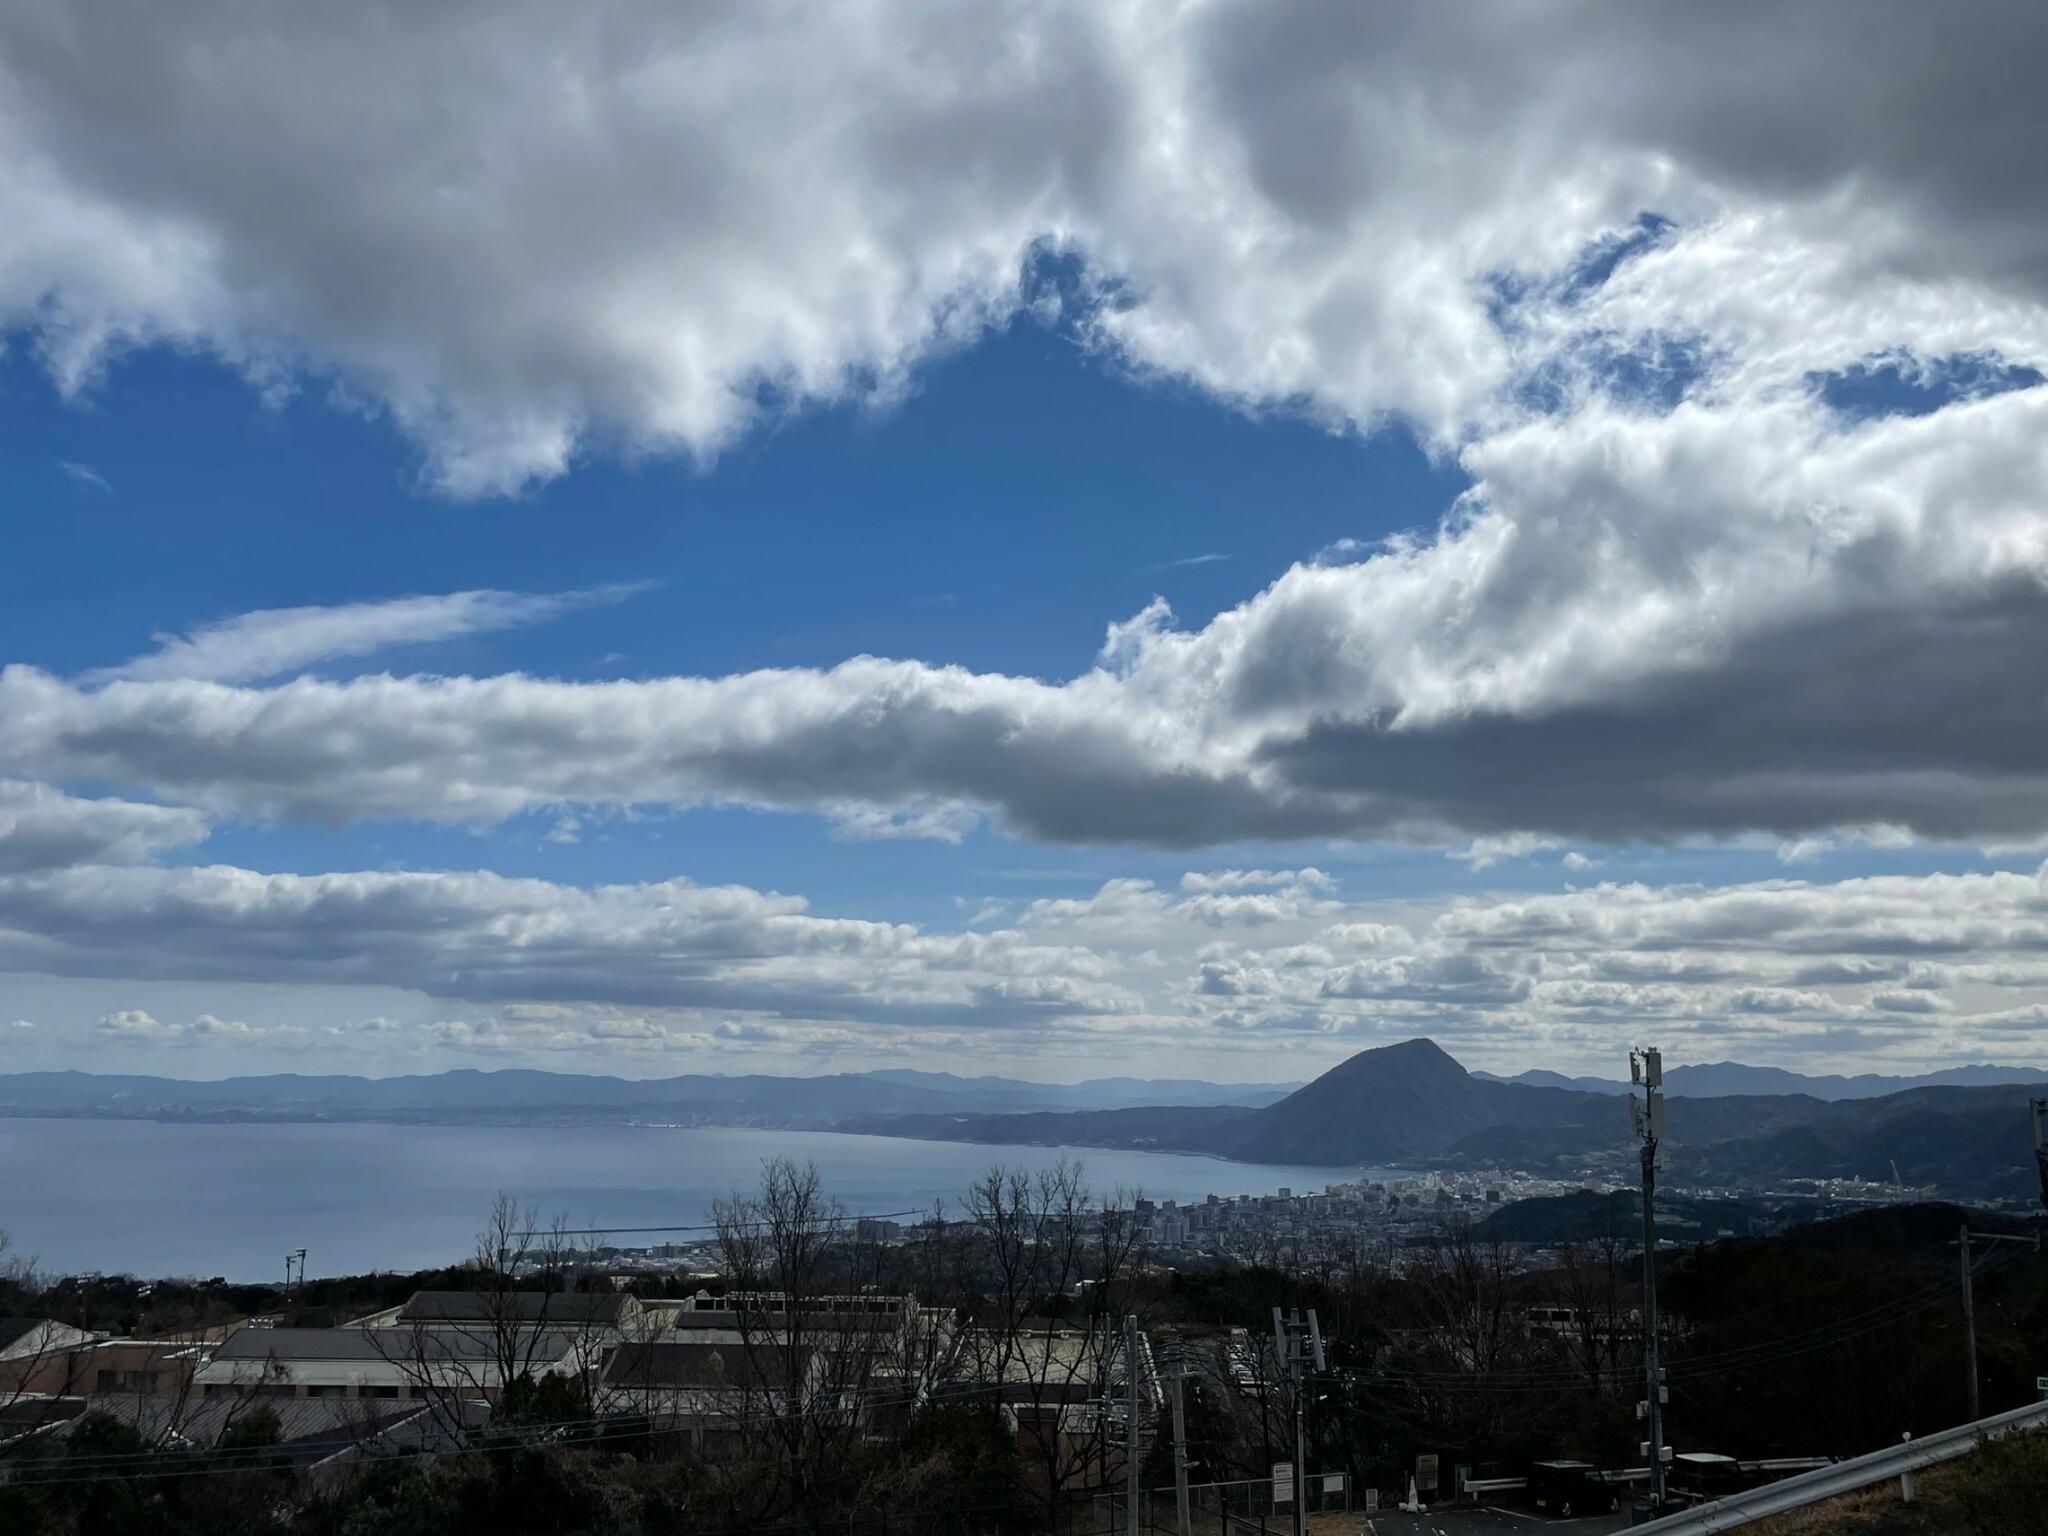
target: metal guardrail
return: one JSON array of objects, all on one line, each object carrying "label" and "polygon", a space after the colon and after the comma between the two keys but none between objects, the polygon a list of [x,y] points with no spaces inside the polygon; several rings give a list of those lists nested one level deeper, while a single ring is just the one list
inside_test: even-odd
[{"label": "metal guardrail", "polygon": [[1727,1497],[1635,1526],[1632,1536],[1707,1536],[1851,1492],[1970,1453],[1981,1441],[2016,1431],[2048,1425],[2048,1401],[2019,1408]]},{"label": "metal guardrail", "polygon": [[1822,1456],[1739,1461],[1738,1465],[1743,1472],[1803,1472],[1834,1464],[1835,1458]]},{"label": "metal guardrail", "polygon": [[1487,1479],[1466,1479],[1461,1486],[1463,1492],[1472,1495],[1497,1492],[1522,1490],[1526,1488],[1527,1478],[1515,1477]]}]

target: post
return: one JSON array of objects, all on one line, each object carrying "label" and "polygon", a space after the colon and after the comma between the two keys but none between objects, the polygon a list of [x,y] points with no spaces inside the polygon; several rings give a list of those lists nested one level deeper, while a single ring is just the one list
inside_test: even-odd
[{"label": "post", "polygon": [[1970,1230],[1966,1222],[1961,1225],[1959,1244],[1963,1311],[1967,1359],[1968,1419],[1973,1422],[1981,1417],[1977,1350],[1974,1323],[1971,1238]]},{"label": "post", "polygon": [[1643,1174],[1644,1276],[1644,1314],[1647,1421],[1650,1450],[1650,1486],[1653,1505],[1661,1511],[1666,1491],[1663,1461],[1662,1374],[1659,1359],[1656,1243],[1654,1221],[1654,1192],[1656,1137],[1650,1136],[1645,1139],[1642,1157]]},{"label": "post", "polygon": [[1655,1155],[1664,1124],[1660,1051],[1652,1048],[1631,1053],[1632,1080],[1645,1086],[1645,1099],[1639,1107],[1632,1094],[1630,1100],[1632,1121],[1642,1140],[1642,1216],[1644,1249],[1643,1324],[1646,1391],[1643,1414],[1646,1423],[1650,1494],[1653,1511],[1662,1512],[1666,1497],[1662,1412],[1664,1393],[1659,1358],[1656,1245],[1654,1215]]},{"label": "post", "polygon": [[1301,1341],[1298,1325],[1289,1329],[1294,1416],[1293,1502],[1293,1527],[1295,1536],[1305,1536],[1306,1528],[1305,1496],[1306,1492],[1305,1385],[1304,1378]]},{"label": "post", "polygon": [[1125,1440],[1126,1462],[1126,1536],[1139,1536],[1140,1526],[1139,1495],[1139,1325],[1135,1314],[1126,1317],[1127,1422]]},{"label": "post", "polygon": [[1174,1351],[1170,1379],[1178,1536],[1192,1536],[1186,1454],[1183,1388],[1186,1361],[1177,1340],[1173,1346]]}]

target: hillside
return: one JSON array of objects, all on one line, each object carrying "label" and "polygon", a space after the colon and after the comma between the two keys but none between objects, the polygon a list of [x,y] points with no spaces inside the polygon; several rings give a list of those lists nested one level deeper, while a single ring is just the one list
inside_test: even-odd
[{"label": "hillside", "polygon": [[1260,1105],[1288,1093],[1286,1085],[1222,1085],[1190,1080],[1103,1079],[1073,1084],[1043,1084],[998,1077],[963,1078],[944,1073],[888,1071],[799,1077],[701,1074],[646,1080],[517,1069],[492,1071],[464,1070],[383,1078],[282,1074],[201,1081],[63,1071],[0,1075],[0,1115],[98,1118],[464,1121],[687,1119],[826,1126],[850,1116],[1103,1110],[1162,1103]]},{"label": "hillside", "polygon": [[[925,1138],[1197,1151],[1247,1161],[1345,1167],[1437,1164],[1569,1173],[1595,1160],[1627,1155],[1630,1145],[1626,1109],[1614,1093],[1495,1080],[1470,1073],[1432,1041],[1416,1039],[1359,1053],[1282,1099],[1261,1109],[1155,1106],[1108,1113],[965,1114],[863,1117],[840,1128]],[[1879,1098],[1830,1101],[1795,1093],[1670,1097],[1663,1159],[1672,1182],[1728,1185],[1797,1179],[1859,1178],[1874,1182],[1902,1181],[1972,1198],[2028,1198],[2035,1186],[2024,1108],[2033,1086],[1924,1087]]]},{"label": "hillside", "polygon": [[[1821,1104],[1795,1122],[1740,1131],[1728,1126],[1719,1137],[1696,1137],[1672,1150],[1673,1176],[1711,1182],[1737,1178],[1858,1178],[1872,1182],[1901,1181],[1970,1196],[2024,1198],[2038,1187],[2026,1117],[2028,1100],[2043,1084],[2002,1087],[1922,1088],[1882,1098]],[[1674,1125],[1679,1101],[1673,1101]]]},{"label": "hillside", "polygon": [[1237,1123],[1258,1111],[1242,1106],[1216,1105],[1208,1106],[1147,1106],[1098,1111],[990,1115],[930,1115],[855,1117],[842,1120],[833,1128],[844,1132],[986,1144],[1071,1146],[1153,1151],[1220,1152]]},{"label": "hillside", "polygon": [[[1704,1098],[1737,1096],[1800,1095],[1828,1102],[1885,1097],[1923,1087],[1982,1087],[2037,1083],[2048,1077],[2048,1069],[1972,1063],[1927,1073],[1896,1076],[1872,1073],[1851,1075],[1805,1074],[1788,1069],[1731,1062],[1718,1062],[1667,1067],[1665,1085],[1672,1097]],[[1573,1088],[1616,1095],[1624,1094],[1630,1086],[1624,1081],[1588,1076],[1569,1077],[1546,1069],[1532,1069],[1505,1078],[1479,1071],[1473,1075],[1495,1081]]]},{"label": "hillside", "polygon": [[[1520,1243],[1553,1244],[1617,1236],[1626,1243],[1636,1241],[1640,1231],[1640,1195],[1638,1190],[1620,1189],[1601,1194],[1592,1190],[1514,1201],[1489,1214],[1477,1226],[1480,1237]],[[1774,1214],[1761,1206],[1734,1200],[1692,1198],[1660,1193],[1656,1202],[1661,1237],[1739,1235],[1769,1229]]]},{"label": "hillside", "polygon": [[1445,1154],[1470,1135],[1502,1124],[1525,1130],[1614,1124],[1614,1102],[1601,1096],[1570,1090],[1490,1082],[1473,1076],[1431,1040],[1417,1039],[1358,1053],[1277,1104],[1254,1112],[1226,1134],[1220,1150],[1251,1161],[1315,1163],[1395,1163]]},{"label": "hillside", "polygon": [[1970,1454],[1915,1473],[1915,1500],[1903,1503],[1897,1483],[1891,1480],[1745,1527],[1754,1536],[2048,1536],[2048,1431],[2034,1430],[1984,1444]]}]

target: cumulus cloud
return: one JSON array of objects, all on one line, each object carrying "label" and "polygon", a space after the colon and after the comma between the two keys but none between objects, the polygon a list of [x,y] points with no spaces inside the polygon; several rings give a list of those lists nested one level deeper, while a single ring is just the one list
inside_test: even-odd
[{"label": "cumulus cloud", "polygon": [[486,824],[546,811],[561,841],[609,810],[725,803],[822,814],[842,839],[962,839],[979,818],[1037,840],[1184,847],[1331,838],[1417,841],[1494,860],[1675,838],[1762,838],[1794,864],[1846,843],[2048,841],[2048,383],[2048,120],[2031,107],[2048,14],[1825,0],[1789,14],[1554,7],[1016,3],[964,14],[892,0],[833,10],[454,3],[382,17],[311,6],[29,4],[0,16],[0,331],[21,333],[63,391],[84,392],[125,348],[162,342],[212,352],[275,401],[311,380],[396,421],[450,495],[516,491],[598,449],[712,456],[765,419],[826,402],[894,403],[932,355],[1031,312],[1135,379],[1176,378],[1242,410],[1297,412],[1340,432],[1400,423],[1470,484],[1435,526],[1368,545],[1346,540],[1193,629],[1159,600],[1108,625],[1095,666],[1068,678],[979,673],[931,657],[582,685],[521,676],[273,678],[402,644],[536,621],[592,595],[470,593],[241,615],[84,680],[0,669],[0,773],[156,797],[157,806],[0,782],[0,959],[70,975],[372,979],[497,1008],[491,1019],[442,1021],[477,1050],[576,1030],[512,1007],[607,1007],[622,1044],[666,1007],[696,1039],[813,1041],[1024,1020],[1077,1031],[1512,1035],[1568,1045],[1636,1009],[1674,1029],[1869,1041],[2024,1032],[2041,954],[2039,879],[2015,873],[1706,890],[1621,884],[1434,908],[1350,903],[1315,871],[1217,871],[985,913],[965,936],[813,915],[792,898],[677,882],[582,891],[482,874],[297,876],[139,867],[204,833],[203,815]]},{"label": "cumulus cloud", "polygon": [[158,635],[158,650],[90,675],[86,681],[192,679],[243,682],[294,672],[322,661],[358,658],[395,647],[500,631],[539,623],[578,608],[619,601],[642,589],[629,584],[553,594],[524,594],[485,589],[325,606],[310,606],[252,611],[204,625],[187,635]]},{"label": "cumulus cloud", "polygon": [[1321,836],[1475,842],[1473,856],[1571,842],[1885,829],[1885,836],[2007,842],[2048,835],[2048,652],[2035,642],[2048,613],[2048,385],[1844,429],[1807,398],[1643,418],[1609,407],[1524,425],[1465,451],[1478,480],[1446,527],[1345,566],[1302,565],[1197,630],[1174,629],[1162,604],[1113,632],[1103,665],[1063,682],[864,657],[834,667],[582,684],[521,677],[305,679],[259,688],[174,679],[83,688],[21,665],[0,670],[0,768],[55,779],[92,778],[251,815],[489,820],[565,802],[684,805],[720,801],[828,812],[853,831],[958,835],[968,811],[1035,839],[1170,845]]},{"label": "cumulus cloud", "polygon": [[188,808],[159,806],[114,799],[78,798],[42,784],[0,779],[0,874],[61,867],[77,863],[136,863],[203,839],[208,829],[204,816]]},{"label": "cumulus cloud", "polygon": [[927,934],[907,925],[812,916],[799,898],[681,881],[584,889],[481,873],[274,875],[217,866],[192,869],[86,867],[0,878],[0,966],[72,976],[389,985],[467,1001],[626,1003],[913,1023],[1009,1022],[1083,1012],[1111,1016],[1132,1010],[1133,996],[1105,978],[1094,955],[1010,933]]},{"label": "cumulus cloud", "polygon": [[[747,4],[676,15],[629,3],[569,22],[543,7],[451,4],[386,25],[314,8],[16,6],[0,26],[8,67],[0,321],[26,327],[61,384],[81,388],[117,346],[160,339],[211,348],[275,392],[312,373],[379,402],[419,439],[444,487],[482,493],[560,472],[589,438],[709,455],[764,416],[818,401],[897,398],[923,358],[1021,310],[1050,308],[1133,375],[1183,378],[1248,409],[1286,408],[1350,430],[1397,418],[1472,480],[1439,528],[1304,565],[1193,631],[1160,602],[1110,627],[1096,668],[1063,682],[864,657],[830,668],[587,685],[495,678],[216,687],[467,625],[507,623],[505,593],[254,615],[172,641],[92,691],[17,667],[0,678],[12,772],[107,779],[247,814],[492,820],[539,807],[730,802],[822,812],[844,837],[960,838],[977,815],[1032,838],[1173,846],[1331,836],[1468,844],[1472,861],[1577,842],[1767,834],[1798,858],[1846,827],[2013,846],[2048,837],[2042,622],[2048,618],[2048,245],[2031,188],[2048,149],[2012,61],[2040,55],[2048,21],[2020,7],[1936,19],[1914,6],[1812,5],[1794,23],[1718,8],[1676,21],[1597,6],[1462,8],[1024,4],[966,18],[881,0],[824,18]],[[1830,383],[1889,369],[1929,398],[1912,410],[1847,409]]]},{"label": "cumulus cloud", "polygon": [[175,1026],[164,1024],[144,1010],[128,1009],[112,1012],[101,1017],[95,1027],[100,1033],[118,1038],[141,1040],[170,1038],[179,1032]]},{"label": "cumulus cloud", "polygon": [[1463,850],[1452,851],[1449,856],[1476,871],[1487,869],[1504,860],[1525,859],[1536,853],[1555,849],[1558,845],[1555,839],[1529,833],[1516,833],[1476,839]]},{"label": "cumulus cloud", "polygon": [[204,1011],[189,1021],[176,1022],[160,1020],[143,1009],[123,1009],[103,1015],[93,1027],[97,1033],[127,1042],[173,1042],[188,1043],[250,1040],[270,1032],[243,1021],[226,1019]]},{"label": "cumulus cloud", "polygon": [[[1878,307],[1893,345],[1995,324],[1999,305],[2038,299],[2048,278],[2036,208],[2043,135],[2017,62],[2041,56],[2044,22],[2022,6],[1936,17],[1913,5],[1818,4],[1790,20],[1716,8],[1676,20],[1603,6],[1431,8],[1247,4],[1006,4],[965,17],[895,0],[820,14],[744,3],[674,11],[630,1],[569,19],[545,5],[460,3],[377,20],[299,3],[249,15],[234,5],[13,6],[0,37],[9,64],[0,314],[30,327],[59,381],[81,387],[119,344],[164,339],[209,348],[276,393],[305,373],[334,375],[387,410],[425,446],[434,479],[456,494],[501,490],[563,470],[591,435],[704,455],[789,405],[900,394],[925,356],[1042,299],[1028,264],[1048,248],[1080,262],[1087,334],[1128,361],[1253,405],[1286,402],[1347,425],[1398,413],[1447,442],[1490,413],[1524,369],[1518,336],[1496,320],[1515,273],[1552,271],[1557,305],[1605,298],[1600,323],[1621,327],[1631,298],[1602,293],[1613,271],[1641,267],[1630,292],[1776,360],[1795,331],[1859,342]],[[1651,206],[1671,216],[1677,233],[1640,250],[1628,233]]]},{"label": "cumulus cloud", "polygon": [[[135,987],[157,981],[331,987],[372,983],[414,995],[412,1019],[352,1014],[320,1034],[338,1048],[604,1059],[619,1052],[836,1051],[872,1055],[945,1051],[1304,1050],[1325,1059],[1385,1041],[1431,1034],[1479,1064],[1525,1067],[1531,1056],[1598,1064],[1651,1025],[1677,1061],[1750,1058],[1810,1065],[1814,1053],[1907,1064],[2038,1055],[2023,1033],[2048,985],[2048,897],[2041,872],[1754,883],[1717,889],[1611,883],[1556,895],[1384,903],[1349,900],[1327,879],[1221,894],[1231,900],[1297,892],[1293,907],[1218,911],[1212,904],[1238,872],[1199,872],[1182,888],[1123,878],[1086,897],[1029,904],[1009,927],[952,932],[812,913],[797,897],[678,881],[587,889],[475,874],[264,875],[244,870],[124,868],[0,878],[0,968]],[[124,1040],[298,1049],[306,1032],[245,1022],[222,1011],[108,1013],[97,1032]]]}]

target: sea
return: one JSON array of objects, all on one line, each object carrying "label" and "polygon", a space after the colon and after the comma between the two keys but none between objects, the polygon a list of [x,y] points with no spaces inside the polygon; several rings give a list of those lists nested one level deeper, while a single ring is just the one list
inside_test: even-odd
[{"label": "sea", "polygon": [[285,1255],[304,1248],[310,1276],[412,1270],[466,1259],[499,1191],[577,1228],[613,1228],[622,1247],[688,1241],[705,1233],[651,1231],[709,1223],[714,1202],[757,1184],[763,1161],[778,1156],[817,1164],[826,1190],[850,1215],[925,1212],[941,1201],[957,1212],[964,1187],[993,1166],[1034,1170],[1073,1158],[1098,1194],[1123,1189],[1157,1200],[1314,1191],[1351,1178],[1399,1176],[1398,1171],[1239,1163],[1195,1155],[958,1143],[777,1130],[612,1126],[525,1128],[366,1124],[202,1123],[0,1118],[0,1224],[15,1256],[33,1257],[47,1273],[213,1277],[250,1281],[282,1277]]}]

